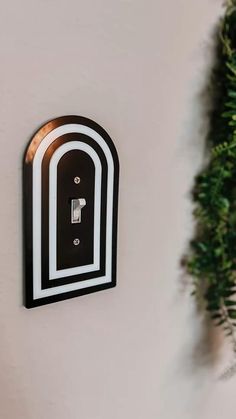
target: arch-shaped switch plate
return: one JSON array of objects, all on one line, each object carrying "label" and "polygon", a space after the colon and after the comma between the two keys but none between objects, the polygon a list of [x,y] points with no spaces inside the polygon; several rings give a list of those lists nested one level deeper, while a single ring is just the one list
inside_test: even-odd
[{"label": "arch-shaped switch plate", "polygon": [[29,308],[113,287],[116,285],[117,212],[119,165],[117,153],[112,140],[103,128],[89,119],[77,116],[67,116],[51,120],[35,134],[26,151],[24,159],[24,229],[25,251],[25,306]]}]

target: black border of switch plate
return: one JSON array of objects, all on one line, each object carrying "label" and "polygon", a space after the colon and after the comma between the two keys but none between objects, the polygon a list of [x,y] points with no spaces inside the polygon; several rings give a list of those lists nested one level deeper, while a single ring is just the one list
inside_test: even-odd
[{"label": "black border of switch plate", "polygon": [[[117,250],[117,228],[118,206],[119,165],[119,161],[116,149],[110,137],[102,127],[92,120],[81,116],[70,115],[57,118],[50,121],[40,128],[35,134],[29,143],[24,154],[23,171],[23,205],[24,261],[24,304],[26,308],[31,308],[64,300],[84,295],[111,288],[116,286]],[[35,153],[39,145],[46,135],[57,127],[67,124],[74,124],[72,123],[86,125],[100,134],[107,144],[112,154],[114,166],[114,181],[113,204],[113,218],[112,241],[112,278],[111,282],[65,293],[33,300],[33,239],[32,235],[33,231],[32,226],[33,219],[32,208],[32,164]]]}]

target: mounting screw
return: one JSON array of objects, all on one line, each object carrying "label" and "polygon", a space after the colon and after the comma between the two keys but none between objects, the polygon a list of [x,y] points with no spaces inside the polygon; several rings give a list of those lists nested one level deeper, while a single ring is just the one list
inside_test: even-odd
[{"label": "mounting screw", "polygon": [[80,240],[77,238],[73,240],[73,244],[76,246],[80,244]]},{"label": "mounting screw", "polygon": [[77,184],[79,184],[81,180],[80,177],[76,176],[74,179],[74,183]]}]

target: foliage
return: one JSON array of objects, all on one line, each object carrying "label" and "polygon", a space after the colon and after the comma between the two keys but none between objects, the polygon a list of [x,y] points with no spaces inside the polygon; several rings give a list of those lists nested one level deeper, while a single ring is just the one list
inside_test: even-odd
[{"label": "foliage", "polygon": [[230,0],[226,8],[226,12],[221,24],[218,36],[218,63],[213,75],[212,83],[215,92],[214,101],[214,108],[211,115],[209,136],[210,154],[207,165],[196,178],[193,193],[193,200],[195,204],[194,215],[197,221],[195,236],[191,242],[188,253],[184,259],[184,265],[193,278],[195,288],[193,294],[202,296],[206,307],[216,325],[223,327],[227,335],[233,336],[236,329],[236,303],[235,299],[236,289],[236,0]]}]

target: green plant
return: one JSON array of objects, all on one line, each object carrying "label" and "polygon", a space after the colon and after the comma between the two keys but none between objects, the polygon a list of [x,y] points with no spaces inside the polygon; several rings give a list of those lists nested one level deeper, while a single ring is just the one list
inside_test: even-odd
[{"label": "green plant", "polygon": [[194,286],[193,294],[202,299],[215,324],[223,327],[227,335],[231,335],[235,346],[234,330],[236,330],[236,303],[235,299],[236,289],[236,0],[232,0],[227,3],[225,15],[222,21],[218,35],[218,54],[217,66],[213,73],[212,84],[214,88],[214,108],[211,115],[208,140],[209,148],[209,157],[207,165],[196,178],[193,193],[193,200],[195,204],[194,215],[197,221],[195,234],[184,261],[184,265],[193,278]]}]

